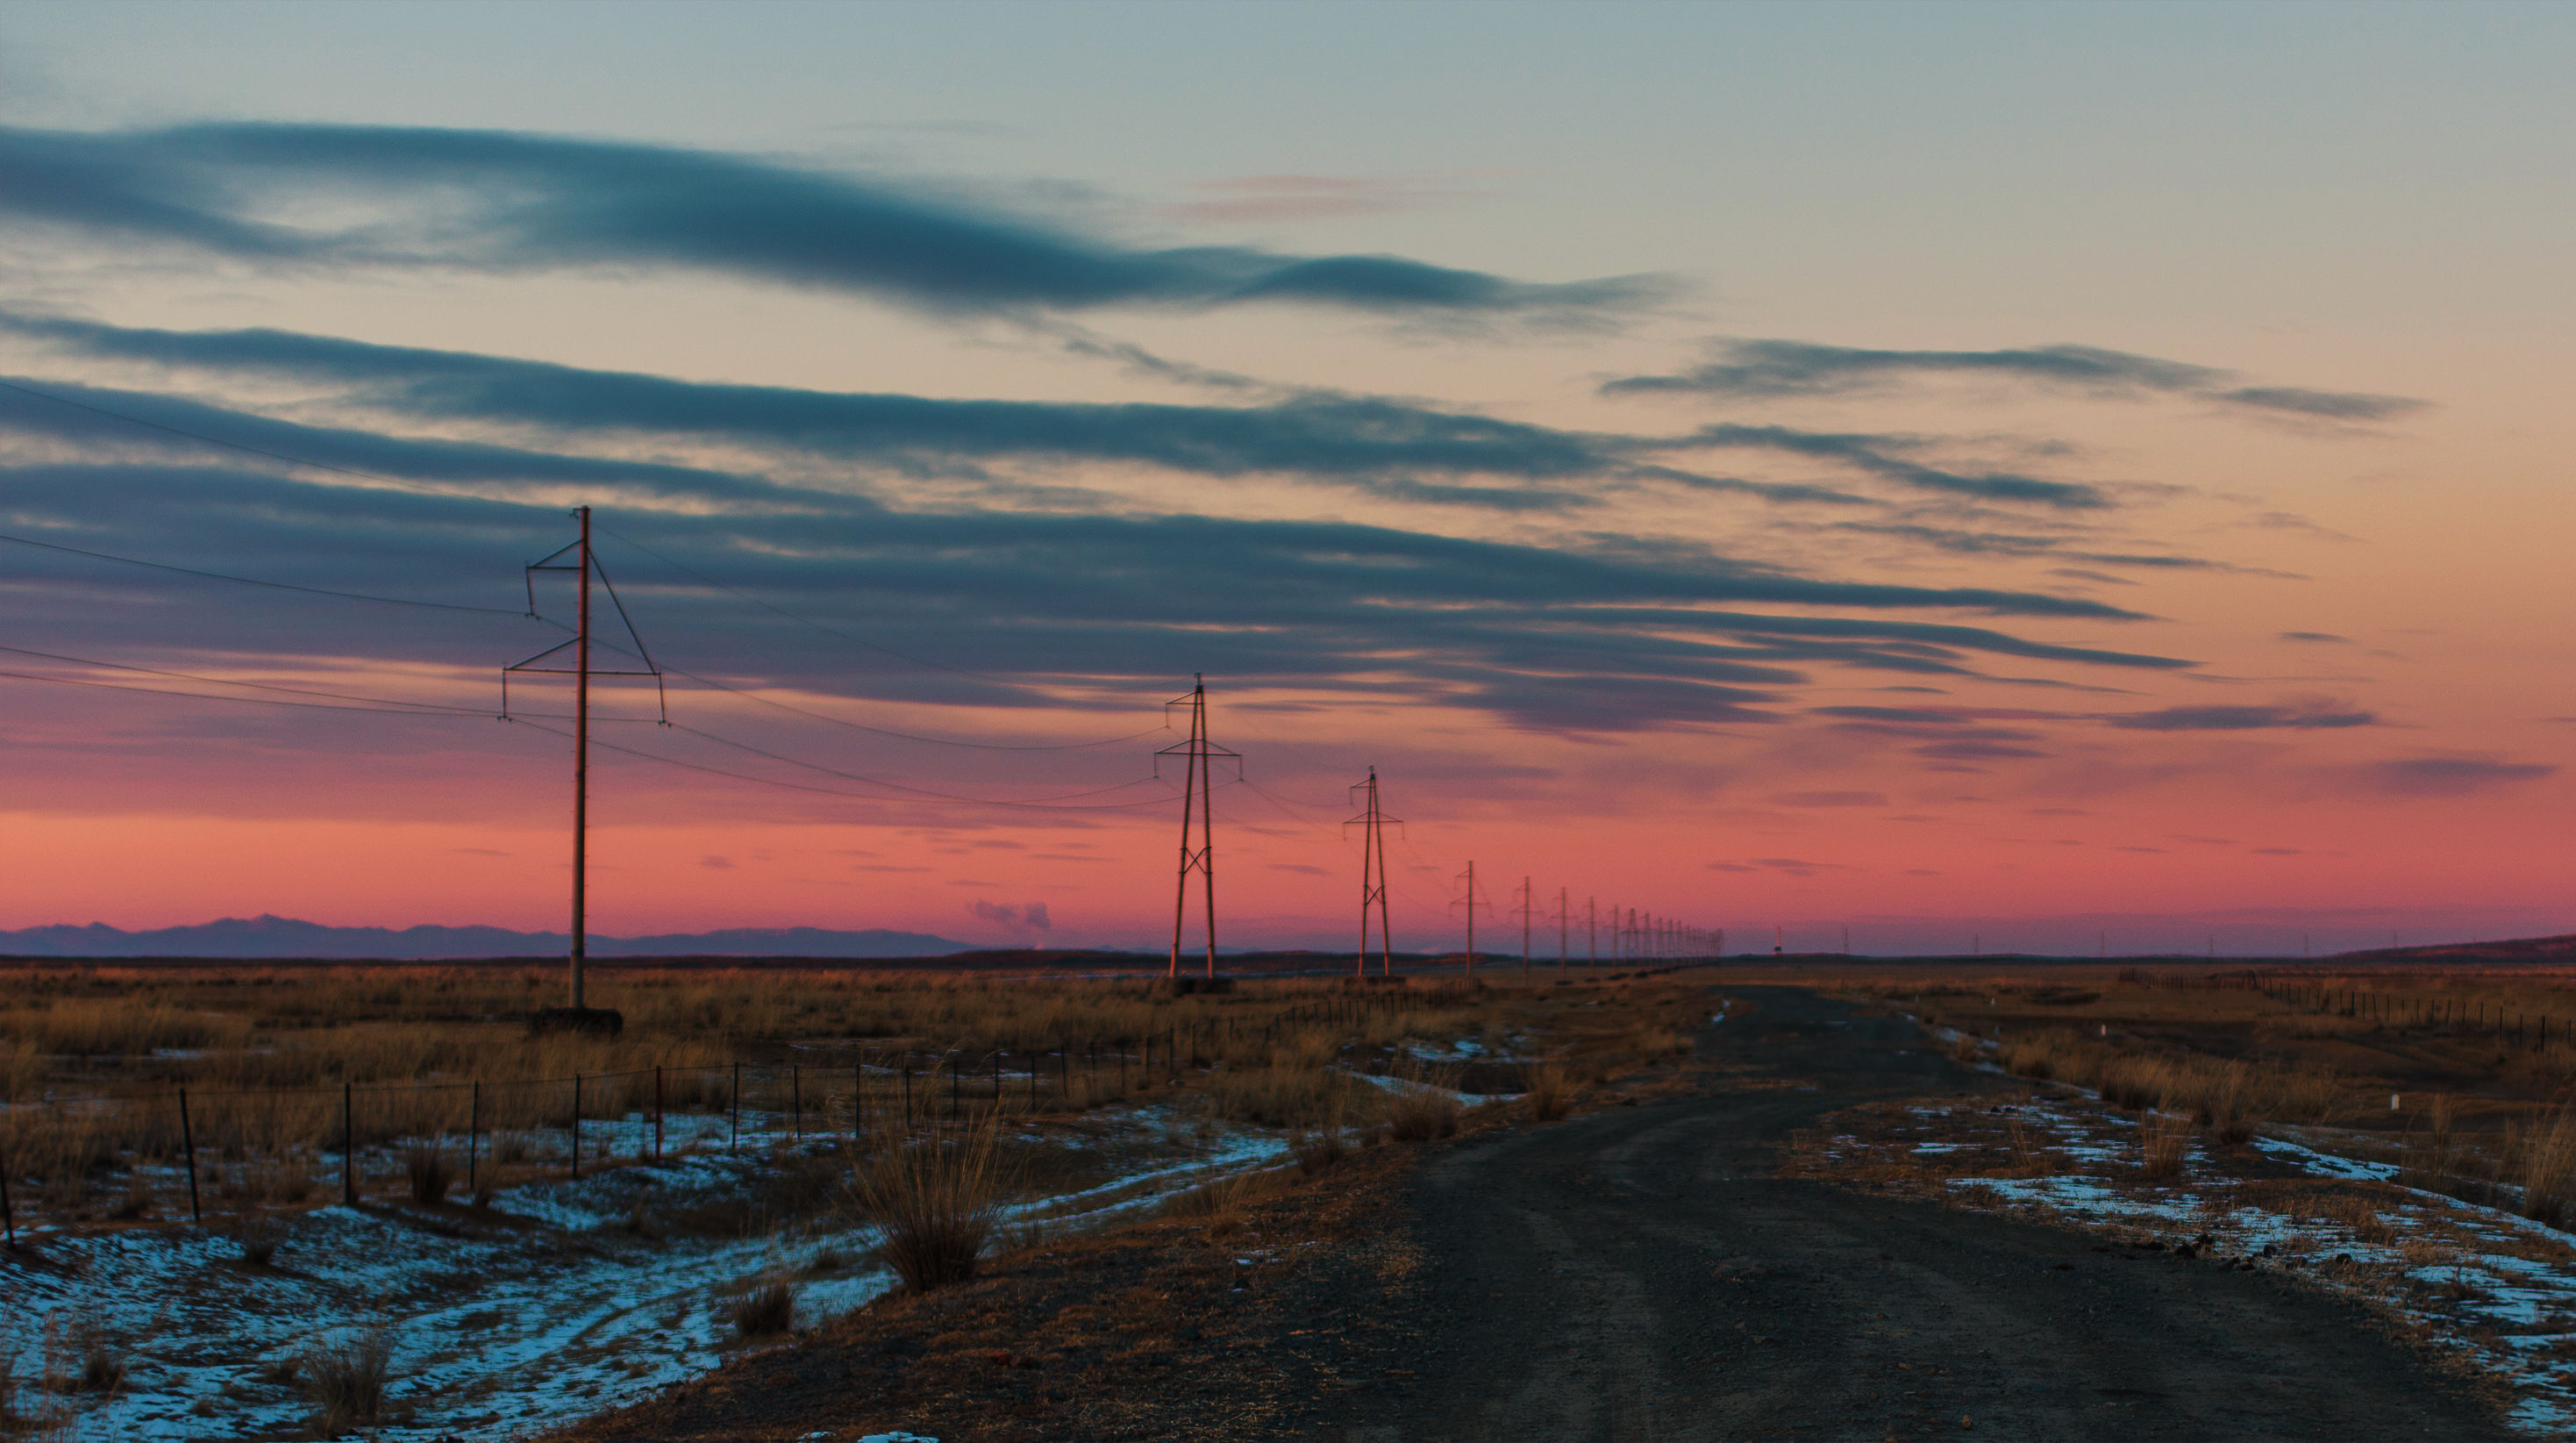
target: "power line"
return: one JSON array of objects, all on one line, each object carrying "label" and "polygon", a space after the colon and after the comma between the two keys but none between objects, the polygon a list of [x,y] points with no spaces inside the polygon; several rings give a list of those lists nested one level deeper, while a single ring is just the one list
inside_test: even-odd
[{"label": "power line", "polygon": [[823,632],[851,644],[927,668],[1016,687],[1026,684],[1014,679],[971,670],[914,656],[850,634],[827,624],[779,606],[713,578],[602,523],[600,530],[704,584],[771,613]]},{"label": "power line", "polygon": [[[875,802],[887,802],[895,799],[735,772],[594,739],[593,746],[641,759],[693,772],[801,792]],[[926,793],[923,795],[972,804],[1045,811],[1109,811],[1164,804],[1168,798],[1153,798],[1131,803],[1095,804],[1076,806],[1053,806]],[[568,740],[572,733],[513,716],[507,720]]]},{"label": "power line", "polygon": [[228,574],[129,557],[0,533],[0,541],[73,555],[219,581],[308,594],[418,608],[526,618],[532,614],[510,609],[427,601],[331,589]]},{"label": "power line", "polygon": [[[490,714],[484,709],[451,706],[439,703],[366,696],[204,676],[0,645],[0,652],[43,659],[213,685],[221,685],[354,702],[365,702],[381,708],[403,708],[418,712],[478,716]],[[69,680],[54,678],[36,678],[50,680]]]},{"label": "power line", "polygon": [[946,793],[914,787],[860,774],[847,772],[764,749],[681,723],[668,723],[670,729],[767,759],[848,780],[932,798],[993,805],[1029,806],[1099,795],[1159,780],[1151,777],[1139,778],[1113,786],[1057,796],[1010,801],[1000,801]]}]

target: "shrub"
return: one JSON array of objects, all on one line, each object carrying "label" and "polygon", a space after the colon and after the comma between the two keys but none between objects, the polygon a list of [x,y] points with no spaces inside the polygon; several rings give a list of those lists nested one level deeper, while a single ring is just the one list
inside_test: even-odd
[{"label": "shrub", "polygon": [[731,1322],[738,1334],[747,1339],[785,1334],[793,1329],[796,1297],[792,1286],[786,1279],[773,1277],[762,1281],[745,1293],[731,1308]]},{"label": "shrub", "polygon": [[989,1120],[958,1137],[884,1138],[857,1169],[850,1190],[855,1209],[883,1233],[875,1253],[911,1291],[924,1292],[971,1279],[995,1227],[1006,1182],[995,1124]]},{"label": "shrub", "polygon": [[390,1377],[391,1339],[383,1328],[355,1329],[307,1349],[296,1360],[295,1370],[309,1398],[320,1411],[320,1430],[327,1436],[376,1425],[383,1416],[386,1387]]}]

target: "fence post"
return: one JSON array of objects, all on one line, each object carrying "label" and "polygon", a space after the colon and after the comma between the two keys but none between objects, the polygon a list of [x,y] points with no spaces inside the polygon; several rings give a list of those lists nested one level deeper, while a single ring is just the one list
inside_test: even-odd
[{"label": "fence post", "polygon": [[732,1087],[729,1102],[730,1125],[729,1154],[738,1150],[742,1063],[736,1061],[732,1066]]},{"label": "fence post", "polygon": [[355,1158],[353,1124],[353,1083],[344,1080],[344,1205],[354,1205],[357,1198],[354,1176]]},{"label": "fence post", "polygon": [[654,1106],[654,1158],[657,1162],[662,1158],[664,1139],[664,1068],[658,1063],[654,1069],[655,1083]]},{"label": "fence post", "polygon": [[570,1124],[570,1176],[577,1180],[579,1176],[581,1132],[581,1076],[577,1071],[572,1078],[573,1085]]},{"label": "fence post", "polygon": [[480,1088],[479,1079],[471,1084],[469,1112],[469,1161],[468,1192],[470,1197],[479,1192],[478,1166],[479,1160],[479,1109]]},{"label": "fence post", "polygon": [[193,1221],[202,1223],[202,1210],[193,1145],[193,1135],[186,1088],[178,1089],[178,1101],[182,1124],[184,1157],[187,1169]]}]

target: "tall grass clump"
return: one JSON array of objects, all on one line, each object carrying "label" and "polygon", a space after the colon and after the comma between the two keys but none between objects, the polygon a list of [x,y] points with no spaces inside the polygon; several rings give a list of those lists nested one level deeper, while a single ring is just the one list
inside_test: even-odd
[{"label": "tall grass clump", "polygon": [[883,1234],[875,1253],[911,1292],[926,1292],[972,1279],[995,1229],[1009,1180],[996,1126],[989,1120],[958,1135],[884,1136],[857,1165],[849,1193],[856,1210]]},{"label": "tall grass clump", "polygon": [[455,1171],[443,1148],[435,1143],[410,1146],[404,1152],[410,1195],[414,1201],[426,1204],[442,1202],[455,1180]]},{"label": "tall grass clump", "polygon": [[793,1329],[796,1297],[792,1284],[784,1278],[772,1277],[763,1280],[747,1291],[731,1308],[731,1321],[738,1334],[747,1339],[785,1334]]},{"label": "tall grass clump", "polygon": [[2552,1227],[2566,1227],[2576,1211],[2576,1113],[2560,1110],[2546,1126],[2534,1130],[2525,1141],[2522,1162],[2523,1211],[2526,1216]]},{"label": "tall grass clump", "polygon": [[1453,1136],[1459,1129],[1463,1113],[1461,1105],[1455,1095],[1426,1083],[1409,1081],[1390,1094],[1385,1105],[1385,1117],[1391,1136],[1404,1141],[1431,1141]]},{"label": "tall grass clump", "polygon": [[226,1226],[224,1232],[240,1250],[241,1262],[254,1267],[265,1267],[270,1265],[278,1249],[288,1237],[289,1225],[283,1217],[264,1211],[253,1211],[237,1217]]},{"label": "tall grass clump", "polygon": [[361,1328],[314,1345],[299,1356],[296,1371],[311,1402],[318,1408],[320,1431],[330,1437],[357,1428],[373,1427],[382,1419],[392,1353],[390,1334],[382,1328]]},{"label": "tall grass clump", "polygon": [[1550,1062],[1534,1067],[1529,1074],[1525,1099],[1534,1118],[1540,1121],[1556,1121],[1568,1116],[1572,1105],[1572,1085],[1566,1069]]},{"label": "tall grass clump", "polygon": [[2154,1111],[2141,1121],[2141,1175],[2152,1178],[2177,1178],[2182,1175],[2193,1128],[2190,1117]]}]

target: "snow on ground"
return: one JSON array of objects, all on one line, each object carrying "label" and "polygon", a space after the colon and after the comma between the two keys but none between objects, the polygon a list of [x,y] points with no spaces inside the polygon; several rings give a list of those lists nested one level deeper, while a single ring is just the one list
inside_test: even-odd
[{"label": "snow on ground", "polygon": [[[2139,1124],[2071,1087],[2021,1103],[1911,1106],[1910,1119],[1953,1136],[1901,1140],[1906,1152],[1948,1170],[1962,1152],[1998,1142],[1957,1140],[1957,1122],[1974,1114],[1981,1128],[1997,1117],[2022,1130],[2021,1155],[2045,1160],[2043,1168],[2012,1166],[1989,1173],[1947,1171],[1940,1184],[1967,1202],[2044,1211],[2075,1223],[2153,1238],[2240,1266],[2284,1271],[2380,1306],[2511,1380],[2520,1398],[2510,1418],[2516,1428],[2536,1438],[2576,1438],[2576,1235],[2506,1212],[2396,1183],[2393,1164],[2351,1159],[2280,1138],[2256,1138],[2260,1155],[2315,1178],[2363,1185],[2358,1206],[2319,1201],[2324,1195],[2247,1182],[2194,1139],[2181,1178],[2159,1181],[2138,1174]],[[1827,1147],[1843,1158],[1868,1150],[1858,1137],[1840,1136]]]},{"label": "snow on ground", "polygon": [[[729,1305],[748,1285],[780,1275],[795,1280],[800,1326],[852,1309],[888,1290],[892,1278],[864,1261],[874,1237],[828,1217],[744,1236],[691,1236],[662,1220],[693,1207],[753,1197],[786,1160],[827,1154],[836,1142],[814,1139],[736,1154],[698,1152],[515,1186],[494,1194],[488,1209],[371,1201],[298,1213],[269,1267],[245,1265],[239,1245],[213,1225],[80,1232],[48,1228],[6,1271],[8,1309],[0,1333],[18,1379],[33,1383],[53,1363],[77,1372],[80,1338],[102,1336],[130,1370],[115,1395],[47,1398],[37,1405],[73,1408],[80,1438],[154,1440],[310,1437],[311,1406],[279,1363],[379,1327],[393,1344],[391,1407],[404,1421],[375,1432],[386,1443],[426,1443],[450,1436],[505,1440],[631,1402],[716,1367],[742,1346],[731,1334]],[[1211,1177],[1279,1160],[1283,1141],[1249,1129],[1185,1120],[1163,1106],[1106,1114],[1086,1132],[1045,1135],[1060,1148],[1099,1152],[1112,1175],[1095,1186],[1013,1208],[1006,1223],[1068,1229],[1136,1213]],[[686,1140],[721,1147],[725,1118],[701,1119]]]}]

